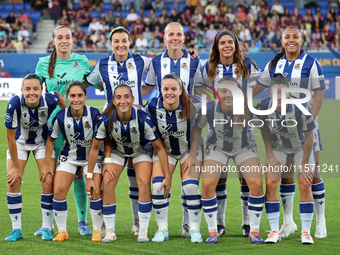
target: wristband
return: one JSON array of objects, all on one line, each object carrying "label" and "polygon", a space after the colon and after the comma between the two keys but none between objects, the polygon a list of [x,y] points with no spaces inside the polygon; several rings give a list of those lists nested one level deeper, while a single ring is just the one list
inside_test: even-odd
[{"label": "wristband", "polygon": [[112,163],[111,158],[105,158],[103,162],[103,164],[110,163]]},{"label": "wristband", "polygon": [[86,178],[92,179],[93,175],[93,173],[87,173],[86,176]]}]

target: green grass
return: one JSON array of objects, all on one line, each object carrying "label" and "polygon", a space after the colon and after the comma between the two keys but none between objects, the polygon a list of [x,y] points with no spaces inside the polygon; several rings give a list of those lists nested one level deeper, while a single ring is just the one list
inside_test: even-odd
[{"label": "green grass", "polygon": [[[24,173],[24,182],[21,189],[23,197],[22,229],[24,234],[24,239],[13,243],[4,242],[4,238],[11,232],[11,225],[6,202],[7,187],[6,182],[6,145],[5,127],[1,124],[0,129],[0,187],[0,254],[7,254],[136,254],[206,254],[210,253],[245,254],[337,254],[340,250],[338,226],[340,225],[339,215],[340,201],[340,179],[334,178],[335,174],[324,174],[326,189],[326,214],[328,233],[327,239],[314,239],[316,245],[310,246],[301,246],[299,231],[275,245],[254,245],[241,236],[241,217],[239,185],[238,180],[234,178],[229,179],[227,184],[228,192],[228,200],[226,216],[226,222],[227,236],[222,237],[218,245],[196,244],[191,244],[189,239],[182,239],[180,230],[181,222],[180,179],[178,170],[174,173],[171,201],[169,212],[169,224],[170,240],[163,243],[154,243],[140,244],[136,242],[136,237],[130,234],[132,223],[131,210],[128,195],[128,182],[125,171],[121,176],[116,192],[117,202],[116,232],[119,240],[109,244],[91,242],[91,237],[81,237],[77,230],[77,219],[72,186],[67,198],[69,207],[68,218],[68,226],[69,240],[61,243],[45,242],[32,234],[40,227],[41,214],[40,205],[41,186],[39,182],[38,171],[34,159],[30,158]],[[340,139],[338,135],[340,122],[334,109],[340,109],[340,101],[330,100],[325,100],[319,119],[324,149],[321,153],[321,163],[340,165],[338,146]],[[299,207],[298,203],[299,193],[297,190],[294,203],[294,218],[300,231]],[[260,233],[264,239],[267,234],[266,230],[270,230],[264,209],[262,218]],[[256,135],[261,162],[264,162],[264,151],[261,137]],[[0,102],[0,123],[4,123],[4,118],[7,102]],[[150,240],[157,228],[153,214],[152,216],[149,229]],[[207,227],[203,214],[202,216],[201,230],[203,238],[207,238]],[[102,109],[104,101],[88,101],[88,104]],[[313,235],[315,230],[315,219],[314,219],[311,232]],[[91,220],[88,212],[88,220],[91,227]]]}]

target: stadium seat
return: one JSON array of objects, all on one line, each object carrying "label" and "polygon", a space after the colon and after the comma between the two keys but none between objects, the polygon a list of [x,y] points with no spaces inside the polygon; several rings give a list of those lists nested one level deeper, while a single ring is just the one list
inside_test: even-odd
[{"label": "stadium seat", "polygon": [[79,3],[74,3],[74,9],[76,9],[76,10],[80,8],[80,3],[78,2]]},{"label": "stadium seat", "polygon": [[175,5],[174,2],[167,2],[166,5],[166,9],[169,10],[173,9]]},{"label": "stadium seat", "polygon": [[295,7],[295,1],[285,1],[284,6],[283,4],[284,7],[289,9],[292,8],[294,9]]},{"label": "stadium seat", "polygon": [[104,2],[103,5],[103,11],[107,11],[111,9],[112,5],[112,3],[110,2]]},{"label": "stadium seat", "polygon": [[159,17],[161,15],[162,11],[163,10],[156,10],[155,13],[156,17]]},{"label": "stadium seat", "polygon": [[30,17],[34,24],[35,27],[40,20],[41,18],[41,11],[31,11],[30,13]]},{"label": "stadium seat", "polygon": [[14,6],[14,8],[15,12],[22,11],[24,11],[24,4],[22,3],[16,3]]},{"label": "stadium seat", "polygon": [[267,3],[270,7],[271,8],[273,6],[274,2],[275,1],[269,0],[265,2],[267,2]]},{"label": "stadium seat", "polygon": [[14,4],[12,3],[4,3],[3,10],[9,12],[13,11],[14,9]]},{"label": "stadium seat", "polygon": [[121,16],[124,20],[130,12],[129,10],[122,10],[121,12]]},{"label": "stadium seat", "polygon": [[185,33],[187,33],[189,29],[189,26],[183,26],[184,32]]},{"label": "stadium seat", "polygon": [[88,26],[82,26],[82,30],[86,35],[88,31]]},{"label": "stadium seat", "polygon": [[96,10],[92,10],[88,12],[91,14],[92,18],[95,18],[93,17],[98,18],[99,16],[99,12]]},{"label": "stadium seat", "polygon": [[150,9],[148,10],[144,10],[144,13],[146,17],[150,16]]},{"label": "stadium seat", "polygon": [[6,19],[8,16],[10,12],[4,11],[0,11],[0,15],[2,19]]},{"label": "stadium seat", "polygon": [[322,0],[318,2],[318,4],[321,10],[324,9],[328,9],[328,7],[329,1],[327,0]]},{"label": "stadium seat", "polygon": [[178,2],[180,10],[183,11],[184,11],[184,10],[186,6],[186,2],[185,1],[183,2]]},{"label": "stadium seat", "polygon": [[26,11],[30,11],[31,5],[31,3],[24,3],[24,8]]}]

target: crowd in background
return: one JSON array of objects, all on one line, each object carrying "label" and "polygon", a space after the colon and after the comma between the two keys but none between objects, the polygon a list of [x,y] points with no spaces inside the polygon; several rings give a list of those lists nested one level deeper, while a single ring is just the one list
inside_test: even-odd
[{"label": "crowd in background", "polygon": [[[295,26],[300,28],[304,37],[304,47],[314,49],[340,47],[340,24],[339,1],[330,1],[326,12],[321,10],[316,4],[309,8],[298,9],[286,8],[278,1],[270,1],[271,6],[265,0],[219,1],[196,0],[178,1],[171,1],[171,5],[162,0],[147,1],[117,0],[110,1],[88,0],[82,1],[52,0],[50,1],[33,1],[32,8],[42,11],[42,15],[48,12],[57,25],[65,25],[71,28],[75,39],[74,48],[78,51],[112,51],[107,36],[114,27],[122,25],[130,30],[132,37],[131,47],[138,50],[152,49],[157,51],[166,49],[163,40],[164,27],[170,22],[179,22],[185,27],[185,43],[188,48],[195,48],[199,51],[209,51],[211,43],[218,30],[227,29],[232,31],[239,37],[244,53],[266,51],[281,47],[280,37],[284,28],[288,26]],[[34,27],[32,22],[28,16],[19,12],[15,16],[13,11],[8,17],[3,17],[0,21],[0,49],[9,48],[17,48],[26,49],[32,43]],[[109,2],[111,9],[103,11],[103,6]],[[51,44],[47,47],[51,50],[54,46]]]}]

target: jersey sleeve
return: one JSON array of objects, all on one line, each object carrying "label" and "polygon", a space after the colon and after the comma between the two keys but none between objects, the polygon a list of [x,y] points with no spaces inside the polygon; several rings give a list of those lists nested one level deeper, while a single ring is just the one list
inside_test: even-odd
[{"label": "jersey sleeve", "polygon": [[268,63],[265,68],[263,72],[261,74],[257,81],[260,85],[267,87],[269,87],[271,83],[271,79],[269,71],[269,63]]},{"label": "jersey sleeve", "polygon": [[159,135],[157,131],[156,127],[153,122],[149,116],[145,114],[146,115],[144,123],[143,122],[145,134],[148,140],[152,142],[157,140],[158,138],[159,140]]},{"label": "jersey sleeve", "polygon": [[141,56],[144,62],[144,71],[147,70],[149,70],[150,65],[152,61],[152,58],[144,56]]},{"label": "jersey sleeve", "polygon": [[249,77],[251,80],[258,81],[258,80],[261,76],[262,75],[262,71],[257,67],[255,65],[253,62],[251,62],[250,71]]},{"label": "jersey sleeve", "polygon": [[11,99],[10,100],[7,106],[5,117],[5,121],[4,123],[6,128],[11,129],[16,129],[18,126],[19,122],[19,118],[21,115],[20,100],[18,96],[16,96]]},{"label": "jersey sleeve", "polygon": [[312,90],[316,90],[325,89],[324,76],[323,70],[318,60],[316,58],[310,72],[310,79]]},{"label": "jersey sleeve", "polygon": [[55,109],[59,104],[60,99],[58,94],[55,92],[51,92],[47,94],[46,95],[46,101],[48,105],[49,109]]},{"label": "jersey sleeve", "polygon": [[195,120],[195,124],[198,128],[202,129],[207,125],[208,121],[206,117],[206,115],[202,115],[200,112]]},{"label": "jersey sleeve", "polygon": [[35,70],[35,74],[38,75],[41,80],[42,83],[46,82],[45,81],[45,74],[48,67],[45,63],[44,58],[40,58],[38,62]]},{"label": "jersey sleeve", "polygon": [[97,121],[96,126],[93,135],[94,138],[98,140],[104,140],[106,138],[107,134],[107,129],[105,123],[105,118],[102,117]]},{"label": "jersey sleeve", "polygon": [[98,62],[93,69],[85,78],[85,79],[87,82],[88,83],[92,86],[94,86],[102,79],[101,76],[99,68],[100,61],[98,61]]},{"label": "jersey sleeve", "polygon": [[198,63],[196,71],[194,77],[194,86],[193,84],[194,88],[196,86],[202,86],[204,82],[201,70],[201,65],[199,60]]},{"label": "jersey sleeve", "polygon": [[[302,111],[301,114],[301,121],[302,125],[301,127],[304,132],[312,131],[315,127],[315,122],[314,124],[313,116],[311,115],[305,115]],[[307,104],[303,104],[304,107],[308,109],[309,112],[311,112],[309,106]]]},{"label": "jersey sleeve", "polygon": [[150,63],[148,72],[145,82],[146,85],[151,86],[156,86],[157,84],[157,79],[153,65],[154,61],[150,61],[152,62]]},{"label": "jersey sleeve", "polygon": [[208,62],[203,66],[202,73],[202,77],[203,81],[207,84],[209,83],[208,80],[208,66],[209,66]]},{"label": "jersey sleeve", "polygon": [[59,114],[57,114],[53,119],[52,124],[50,128],[49,137],[54,140],[58,138],[60,131],[60,127],[59,123],[58,118],[57,118]]}]

